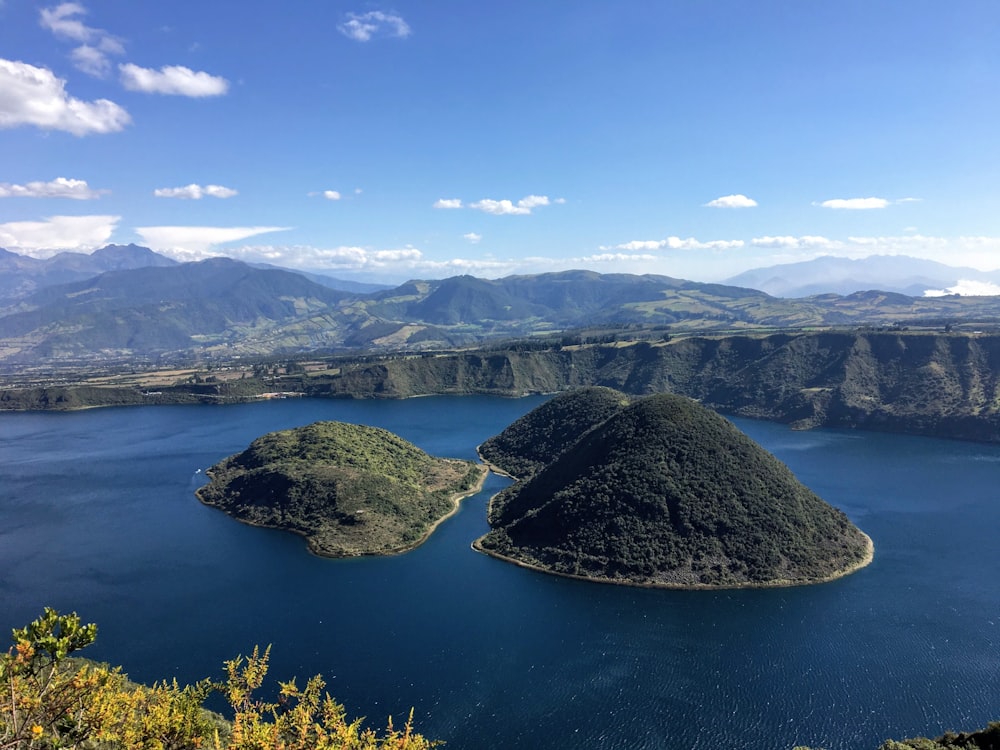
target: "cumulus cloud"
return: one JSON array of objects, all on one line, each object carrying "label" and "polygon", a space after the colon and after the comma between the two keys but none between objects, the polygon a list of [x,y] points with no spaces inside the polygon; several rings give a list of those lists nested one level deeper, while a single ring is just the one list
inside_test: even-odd
[{"label": "cumulus cloud", "polygon": [[40,24],[58,37],[82,43],[71,52],[71,59],[76,67],[89,75],[97,77],[107,77],[111,67],[109,56],[124,54],[124,47],[119,39],[102,29],[87,26],[81,19],[86,14],[86,10],[81,4],[74,2],[65,2],[51,8],[43,8],[40,12]]},{"label": "cumulus cloud", "polygon": [[500,200],[485,199],[469,204],[470,208],[494,215],[526,215],[531,213],[530,207],[516,205],[510,200],[506,199]]},{"label": "cumulus cloud", "polygon": [[45,258],[64,250],[82,251],[95,249],[106,244],[120,221],[121,216],[101,215],[83,216],[52,216],[39,221],[21,221],[0,224],[0,247],[38,258]]},{"label": "cumulus cloud", "polygon": [[704,204],[705,207],[724,208],[744,208],[755,207],[759,204],[754,200],[742,194],[731,194],[733,195],[722,196]]},{"label": "cumulus cloud", "polygon": [[546,206],[550,205],[550,201],[547,196],[529,195],[517,202],[519,207],[530,209],[541,206]]},{"label": "cumulus cloud", "polygon": [[373,11],[360,14],[350,12],[346,14],[346,20],[337,27],[339,32],[351,39],[361,42],[369,42],[373,37],[404,38],[411,34],[411,29],[401,16],[380,11]]},{"label": "cumulus cloud", "polygon": [[186,260],[195,260],[222,254],[214,249],[216,245],[238,241],[262,234],[289,230],[291,227],[272,227],[266,226],[244,227],[174,226],[136,227],[137,232],[149,246],[156,250],[164,251],[176,258]]},{"label": "cumulus cloud", "polygon": [[[393,276],[406,278],[416,274],[438,277],[460,274],[487,275],[495,276],[510,272],[517,267],[519,262],[490,258],[453,258],[441,260],[426,258],[419,248],[409,245],[399,248],[377,248],[358,246],[319,247],[306,245],[248,245],[224,250],[226,256],[249,262],[265,262],[290,268],[344,272],[365,272],[378,273],[384,278]],[[179,258],[177,253],[164,253]],[[188,255],[182,259],[192,259]]]},{"label": "cumulus cloud", "polygon": [[854,210],[860,210],[881,209],[886,207],[891,203],[887,199],[875,197],[870,197],[866,198],[832,199],[820,202],[818,205],[824,208]]},{"label": "cumulus cloud", "polygon": [[527,215],[531,213],[533,208],[550,205],[550,200],[547,196],[533,195],[528,195],[515,203],[508,199],[497,200],[491,199],[485,199],[469,204],[469,208],[495,215]]},{"label": "cumulus cloud", "polygon": [[86,102],[68,95],[65,89],[65,81],[55,76],[50,70],[21,62],[0,59],[0,129],[28,125],[50,130],[60,130],[79,136],[95,133],[109,133],[121,130],[132,121],[127,111],[112,101],[105,99]]},{"label": "cumulus cloud", "polygon": [[178,95],[198,98],[224,95],[228,90],[229,83],[225,78],[211,75],[205,72],[197,72],[183,66],[164,66],[157,70],[143,67],[130,63],[119,65],[121,81],[125,88],[134,91],[170,95]]},{"label": "cumulus cloud", "polygon": [[333,201],[339,201],[342,197],[340,192],[335,190],[324,190],[322,194],[324,198]]},{"label": "cumulus cloud", "polygon": [[745,244],[743,240],[717,240],[704,242],[693,238],[682,239],[676,236],[671,236],[661,240],[636,240],[616,245],[612,248],[602,247],[602,250],[612,249],[633,252],[639,251],[672,250],[725,250],[742,248]]},{"label": "cumulus cloud", "polygon": [[604,253],[580,257],[579,261],[586,263],[592,262],[597,263],[622,262],[646,262],[658,260],[658,256],[647,254]]},{"label": "cumulus cloud", "polygon": [[48,182],[35,181],[22,185],[7,183],[0,183],[0,198],[15,197],[50,198],[67,198],[81,200],[95,199],[108,191],[91,189],[86,181],[61,177]]},{"label": "cumulus cloud", "polygon": [[989,282],[972,280],[959,280],[956,285],[940,290],[927,290],[923,293],[925,297],[936,297],[948,295],[973,296],[1000,296],[1000,285]]},{"label": "cumulus cloud", "polygon": [[199,200],[205,196],[226,199],[237,195],[238,191],[234,189],[218,185],[211,185],[201,186],[197,184],[190,184],[186,186],[173,188],[160,188],[154,190],[154,196],[164,198],[173,198]]},{"label": "cumulus cloud", "polygon": [[474,232],[470,232],[463,235],[464,239],[473,244],[479,243],[482,239],[482,235]]},{"label": "cumulus cloud", "polygon": [[751,239],[751,244],[755,247],[787,250],[825,248],[836,247],[838,243],[821,236],[792,236],[765,236]]},{"label": "cumulus cloud", "polygon": [[433,205],[434,208],[439,209],[459,209],[463,207],[463,203],[461,199],[438,199]]},{"label": "cumulus cloud", "polygon": [[100,78],[106,78],[111,71],[111,64],[106,51],[89,45],[81,45],[73,50],[70,56],[76,68],[89,75]]},{"label": "cumulus cloud", "polygon": [[291,268],[338,270],[376,270],[394,266],[412,268],[423,259],[423,254],[419,249],[409,245],[402,248],[378,249],[345,245],[327,248],[305,245],[249,245],[235,248],[228,248],[223,252],[226,256],[249,262],[267,262]]}]

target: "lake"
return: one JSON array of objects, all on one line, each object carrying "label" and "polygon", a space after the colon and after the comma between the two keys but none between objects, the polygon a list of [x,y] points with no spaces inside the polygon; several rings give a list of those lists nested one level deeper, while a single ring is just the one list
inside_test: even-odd
[{"label": "lake", "polygon": [[567,580],[519,568],[472,552],[470,542],[486,531],[486,501],[508,481],[495,476],[420,548],[398,557],[328,560],[310,556],[302,539],[287,533],[245,526],[194,499],[205,468],[266,432],[329,418],[387,428],[435,455],[473,459],[475,446],[544,400],[540,398],[437,397],[398,401],[285,400],[228,407],[147,407],[56,413],[0,413],[0,629],[24,625],[48,605],[98,623],[100,636],[87,655],[122,665],[135,680],[221,678],[222,660],[273,643],[270,678],[323,676],[347,711],[381,727],[390,713],[400,720],[414,707],[417,729],[452,748],[790,748],[795,744],[872,750],[885,738],[976,728],[1000,717],[1000,481],[1000,447],[894,435],[828,430],[797,432],[770,423],[734,420],[739,427],[790,466],[803,482],[849,515],[876,543],[875,563],[860,572],[830,584],[789,589],[698,592],[636,589]]}]

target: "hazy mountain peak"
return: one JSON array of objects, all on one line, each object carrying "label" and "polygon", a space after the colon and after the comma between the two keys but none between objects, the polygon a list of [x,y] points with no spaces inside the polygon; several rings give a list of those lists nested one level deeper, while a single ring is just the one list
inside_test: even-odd
[{"label": "hazy mountain peak", "polygon": [[827,293],[846,295],[859,291],[874,289],[920,297],[928,290],[944,290],[957,286],[960,281],[997,282],[998,274],[965,267],[955,267],[934,261],[898,255],[874,255],[866,258],[854,259],[832,256],[823,256],[813,260],[753,269],[727,279],[724,283],[757,289],[779,297],[804,297]]}]

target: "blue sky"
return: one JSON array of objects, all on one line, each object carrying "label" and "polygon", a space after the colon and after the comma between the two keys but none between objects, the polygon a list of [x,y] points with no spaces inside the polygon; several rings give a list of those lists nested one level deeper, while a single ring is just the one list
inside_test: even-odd
[{"label": "blue sky", "polygon": [[989,269],[1000,268],[1000,6],[995,0],[815,2],[811,0],[661,0],[657,2],[408,0],[391,4],[334,0],[171,2],[0,0],[0,247],[41,257],[66,249],[86,252],[109,242],[136,242],[184,260],[219,255],[386,281],[468,274],[489,277],[577,268],[719,280],[750,268],[831,255],[903,254]]}]

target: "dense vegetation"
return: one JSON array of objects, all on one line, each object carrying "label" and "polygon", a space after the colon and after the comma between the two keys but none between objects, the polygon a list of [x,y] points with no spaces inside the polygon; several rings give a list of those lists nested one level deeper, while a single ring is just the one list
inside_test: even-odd
[{"label": "dense vegetation", "polygon": [[498,435],[487,440],[478,449],[479,455],[493,466],[514,477],[523,479],[541,469],[578,440],[582,434],[601,423],[629,402],[626,395],[613,389],[594,386],[574,390],[556,396],[510,425]]},{"label": "dense vegetation", "polygon": [[617,582],[684,587],[799,584],[826,580],[853,570],[870,560],[870,541],[846,517],[799,483],[785,466],[724,419],[687,398],[665,394],[644,398],[615,412],[538,472],[498,494],[490,505],[491,532],[476,542],[479,549],[553,572]]},{"label": "dense vegetation", "polygon": [[[361,720],[347,721],[345,708],[324,691],[324,681],[317,674],[300,689],[295,680],[277,683],[277,693],[271,701],[254,694],[263,686],[267,674],[270,648],[225,662],[225,681],[204,680],[181,688],[175,680],[144,687],[129,681],[122,670],[69,657],[96,640],[96,624],[84,625],[76,614],[62,615],[47,607],[42,616],[23,628],[13,630],[14,646],[0,656],[0,749],[23,750],[30,748],[70,748],[110,750],[178,750],[203,747],[218,750],[423,750],[434,745],[412,730],[411,717],[401,730],[393,729],[392,720],[381,734],[361,726]],[[229,707],[230,721],[204,708],[204,701],[214,692],[223,695]]]},{"label": "dense vegetation", "polygon": [[222,461],[209,469],[210,483],[196,493],[204,503],[214,506],[247,523],[290,530],[306,537],[312,551],[323,556],[345,556],[401,552],[422,542],[440,520],[455,509],[459,497],[470,492],[481,479],[486,469],[472,462],[432,457],[412,444],[383,429],[337,422],[318,422],[307,426],[268,434],[254,440],[246,450]]}]

